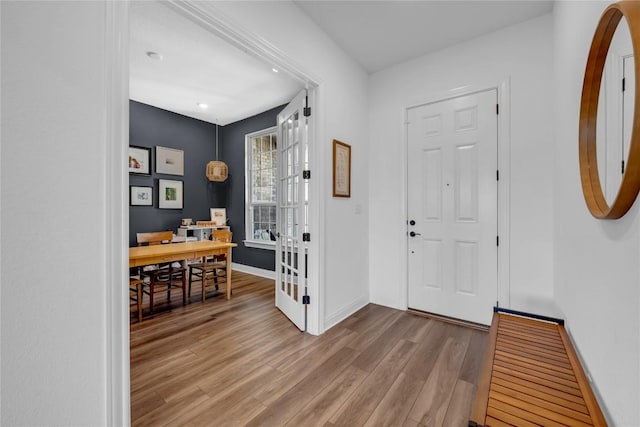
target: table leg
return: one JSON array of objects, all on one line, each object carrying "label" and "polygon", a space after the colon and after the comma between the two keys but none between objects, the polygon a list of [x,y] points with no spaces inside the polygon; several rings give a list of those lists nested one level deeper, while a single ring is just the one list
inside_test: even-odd
[{"label": "table leg", "polygon": [[226,265],[226,282],[227,280],[226,289],[226,299],[230,301],[231,295],[231,275],[232,251],[230,247],[227,249],[226,260],[227,258]]},{"label": "table leg", "polygon": [[143,292],[143,282],[141,281],[136,285],[137,291],[137,304],[138,318],[138,322],[142,322],[142,312]]},{"label": "table leg", "polygon": [[[180,260],[181,267],[185,269],[185,275],[188,275],[188,270],[189,272],[188,265],[188,261],[189,260],[185,259],[181,261]],[[186,276],[187,278],[188,281],[188,276]]]}]

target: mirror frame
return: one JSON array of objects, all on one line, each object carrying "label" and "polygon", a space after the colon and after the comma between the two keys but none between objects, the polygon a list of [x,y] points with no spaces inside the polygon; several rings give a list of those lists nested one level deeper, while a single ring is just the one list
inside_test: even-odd
[{"label": "mirror frame", "polygon": [[596,219],[618,219],[625,215],[633,204],[640,189],[640,108],[640,84],[636,85],[635,91],[633,120],[628,158],[626,160],[625,169],[617,195],[611,206],[606,201],[602,189],[598,171],[596,147],[596,132],[598,101],[605,62],[611,42],[620,20],[624,17],[628,23],[633,47],[635,76],[640,76],[640,8],[640,2],[632,1],[620,1],[607,7],[601,16],[591,44],[584,77],[579,120],[579,160],[582,190],[588,209]]}]

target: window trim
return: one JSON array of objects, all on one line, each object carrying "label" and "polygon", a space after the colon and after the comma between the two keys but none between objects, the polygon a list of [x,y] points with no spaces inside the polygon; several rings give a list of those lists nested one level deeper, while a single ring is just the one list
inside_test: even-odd
[{"label": "window trim", "polygon": [[[274,126],[268,128],[249,133],[245,135],[245,225],[245,235],[246,239],[243,242],[245,247],[249,247],[275,251],[276,248],[275,241],[268,241],[248,238],[253,235],[251,209],[251,185],[252,181],[251,166],[252,156],[251,143],[251,139],[256,137],[274,133],[277,134],[278,126]],[[278,168],[277,165],[278,158],[276,155],[276,176]],[[276,179],[276,192],[278,183]],[[277,200],[275,204],[277,210]]]},{"label": "window trim", "polygon": [[249,240],[244,240],[243,242],[245,247],[257,248],[259,249],[275,251],[276,249],[276,242],[274,241],[269,241]]}]

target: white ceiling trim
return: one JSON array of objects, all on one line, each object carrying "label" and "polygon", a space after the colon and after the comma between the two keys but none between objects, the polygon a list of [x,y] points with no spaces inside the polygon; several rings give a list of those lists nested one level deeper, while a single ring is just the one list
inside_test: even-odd
[{"label": "white ceiling trim", "polygon": [[168,0],[168,4],[177,12],[188,19],[201,25],[209,31],[241,50],[269,64],[286,73],[303,84],[306,89],[318,86],[319,79],[311,73],[306,70],[275,46],[264,39],[244,29],[236,22],[222,12],[211,3],[203,3],[203,7],[188,1],[180,0]]}]

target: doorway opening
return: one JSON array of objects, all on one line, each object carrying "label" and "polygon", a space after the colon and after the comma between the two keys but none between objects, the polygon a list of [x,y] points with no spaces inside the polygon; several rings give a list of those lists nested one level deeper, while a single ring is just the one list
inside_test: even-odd
[{"label": "doorway opening", "polygon": [[[162,3],[163,7],[167,7],[223,39],[232,46],[239,47],[244,51],[259,59],[277,67],[281,73],[285,73],[296,80],[309,94],[309,106],[312,110],[319,111],[315,107],[315,92],[318,86],[314,81],[292,64],[290,60],[272,46],[255,37],[249,31],[237,28],[230,28],[222,14],[212,12],[214,6],[201,7],[197,5],[184,3]],[[113,420],[127,420],[129,411],[129,374],[128,370],[129,360],[128,345],[129,347],[128,320],[129,310],[124,310],[126,298],[120,294],[112,309],[113,316],[118,318],[118,327],[114,327],[110,337],[113,347],[110,351],[110,364],[112,415]],[[125,7],[114,7],[114,27],[124,26],[130,15],[128,3]],[[310,197],[307,201],[312,205],[316,200],[318,183],[308,183]],[[320,310],[315,309],[313,314],[317,317],[312,321],[313,328],[310,332],[317,333],[318,325],[322,325]],[[311,145],[305,155],[308,162],[313,165],[317,153]],[[309,227],[317,226],[320,222],[316,216],[309,214]],[[317,271],[308,277],[317,291]],[[123,143],[122,151],[126,153],[128,137],[119,138]],[[309,257],[320,257],[310,249],[305,254]],[[121,190],[124,194],[128,180],[123,179]],[[320,302],[320,297],[315,299],[314,304]],[[120,51],[122,45],[112,49]],[[126,131],[122,129],[122,136],[126,135]],[[128,41],[123,43],[126,49]],[[128,94],[125,88],[122,93]],[[311,127],[310,132],[316,131]],[[126,67],[125,61],[122,68]]]}]

